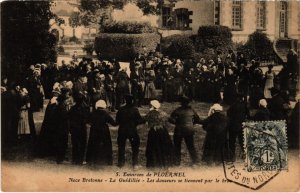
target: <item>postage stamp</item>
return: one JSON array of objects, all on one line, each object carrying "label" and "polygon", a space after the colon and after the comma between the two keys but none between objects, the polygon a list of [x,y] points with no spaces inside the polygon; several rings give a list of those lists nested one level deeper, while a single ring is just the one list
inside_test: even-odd
[{"label": "postage stamp", "polygon": [[287,143],[286,130],[286,122],[282,120],[283,121],[274,121],[252,122],[246,122],[243,124],[244,134],[244,148],[246,156],[247,172],[259,171],[266,171],[285,170],[288,168],[287,155],[288,147]]}]

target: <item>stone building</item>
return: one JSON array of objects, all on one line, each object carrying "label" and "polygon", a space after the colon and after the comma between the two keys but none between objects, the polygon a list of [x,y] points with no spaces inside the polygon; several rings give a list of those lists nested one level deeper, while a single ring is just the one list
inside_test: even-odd
[{"label": "stone building", "polygon": [[260,1],[246,0],[242,1],[238,0],[223,0],[219,1],[207,0],[166,0],[162,6],[162,13],[159,22],[159,26],[164,36],[175,34],[196,34],[200,26],[207,25],[222,25],[227,26],[232,29],[233,39],[235,42],[247,41],[248,35],[257,30],[261,30],[267,34],[272,41],[279,38],[286,38],[299,39],[300,33],[300,1],[293,0],[289,1]]},{"label": "stone building", "polygon": [[269,38],[273,41],[273,48],[277,55],[281,58],[283,62],[286,62],[286,53],[292,48],[299,52],[300,50],[300,1],[294,0],[286,1],[280,0],[276,1],[254,0],[165,0],[163,5],[161,6],[162,12],[158,21],[159,30],[163,37],[178,34],[197,34],[199,27],[207,25],[221,25],[229,27],[232,31],[232,38],[234,42],[246,42],[250,34],[257,30],[259,30],[267,34]]}]

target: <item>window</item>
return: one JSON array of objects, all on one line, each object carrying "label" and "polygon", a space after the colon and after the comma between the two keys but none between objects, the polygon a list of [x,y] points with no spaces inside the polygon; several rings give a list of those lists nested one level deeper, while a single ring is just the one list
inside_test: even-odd
[{"label": "window", "polygon": [[266,27],[266,2],[264,1],[259,1],[257,4],[257,29],[264,30]]},{"label": "window", "polygon": [[171,16],[171,8],[169,7],[163,7],[162,10],[162,27],[172,27],[172,24],[173,20]]},{"label": "window", "polygon": [[280,31],[279,29],[280,33],[280,37],[286,37],[287,35],[287,2],[283,1],[280,1],[280,19],[279,17],[280,21],[279,23]]},{"label": "window", "polygon": [[214,24],[216,25],[220,25],[220,1],[219,0],[215,0],[214,3],[214,8],[215,6],[214,13]]},{"label": "window", "polygon": [[176,28],[179,29],[184,29],[189,28],[189,16],[188,9],[182,8],[178,9],[175,10],[176,16]]},{"label": "window", "polygon": [[236,1],[232,1],[232,29],[235,29],[240,30],[242,27],[242,1],[238,1],[234,0]]}]

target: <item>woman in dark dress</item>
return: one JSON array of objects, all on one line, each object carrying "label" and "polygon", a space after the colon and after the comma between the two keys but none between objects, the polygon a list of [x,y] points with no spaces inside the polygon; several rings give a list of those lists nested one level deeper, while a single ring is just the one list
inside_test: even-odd
[{"label": "woman in dark dress", "polygon": [[228,71],[225,78],[224,87],[224,102],[229,105],[233,104],[234,101],[236,101],[237,95],[236,83],[237,81],[236,75],[234,73],[232,69],[228,69]]},{"label": "woman in dark dress", "polygon": [[267,107],[267,103],[266,99],[261,99],[259,102],[259,107],[257,111],[253,117],[253,120],[256,121],[266,121],[270,120],[270,113]]},{"label": "woman in dark dress", "polygon": [[40,133],[38,139],[36,149],[37,156],[42,157],[53,156],[55,155],[54,146],[55,142],[54,142],[56,137],[54,132],[56,125],[57,127],[56,113],[56,109],[58,105],[57,97],[58,99],[58,97],[61,93],[59,89],[58,89],[53,92],[52,93],[53,97],[50,100],[46,108],[45,113],[44,119],[42,124]]},{"label": "woman in dark dress", "polygon": [[167,167],[172,165],[173,151],[173,146],[172,141],[167,129],[166,129],[165,125],[167,121],[167,114],[159,109],[160,108],[160,104],[157,100],[153,100],[150,102],[151,108],[149,112],[145,117],[146,122],[147,122],[150,129],[148,135],[147,145],[146,152],[147,163],[146,164],[147,167]]},{"label": "woman in dark dress", "polygon": [[226,134],[227,120],[226,116],[222,113],[223,109],[221,105],[217,104],[214,104],[210,109],[209,116],[208,118],[200,122],[203,124],[203,128],[206,132],[206,135],[204,144],[203,155],[202,160],[208,164],[212,164],[213,163],[218,164],[222,163],[222,156],[226,141]]},{"label": "woman in dark dress", "polygon": [[105,109],[106,109],[106,102],[103,100],[98,100],[95,105],[96,109],[91,116],[91,125],[88,145],[87,152],[87,159],[86,159],[89,164],[96,165],[112,165],[112,144],[111,137],[108,125],[108,123],[115,126],[116,124],[114,120],[108,113]]},{"label": "woman in dark dress", "polygon": [[54,119],[56,123],[55,127],[54,128],[54,137],[55,135],[54,141],[54,145],[56,160],[56,164],[60,164],[64,161],[68,144],[69,123],[68,114],[71,106],[69,101],[70,101],[69,89],[63,88],[61,92],[63,93],[57,98],[57,100],[58,104],[55,109]]}]

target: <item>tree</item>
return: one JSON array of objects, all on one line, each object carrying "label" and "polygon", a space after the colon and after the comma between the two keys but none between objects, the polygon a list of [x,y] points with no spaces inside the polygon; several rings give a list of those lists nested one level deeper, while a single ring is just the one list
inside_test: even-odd
[{"label": "tree", "polygon": [[256,31],[254,32],[248,36],[248,39],[246,43],[238,48],[237,47],[237,51],[242,52],[243,52],[246,57],[250,60],[254,59],[262,61],[269,61],[274,59],[274,52],[272,44],[272,41],[268,38],[266,34],[260,31]]},{"label": "tree", "polygon": [[69,18],[69,23],[70,25],[73,29],[73,37],[75,37],[75,28],[81,25],[81,21],[80,14],[79,12],[74,12],[76,11],[72,12],[72,13]]},{"label": "tree", "polygon": [[163,0],[92,0],[94,1],[88,0],[81,0],[81,5],[80,9],[82,13],[81,16],[81,20],[82,24],[86,26],[93,25],[98,25],[102,26],[102,24],[106,23],[111,21],[111,13],[113,9],[122,9],[128,2],[134,3],[142,10],[145,15],[150,14],[158,14],[160,11],[161,4],[163,3]]},{"label": "tree", "polygon": [[197,36],[194,37],[194,39],[197,51],[202,53],[207,52],[211,52],[213,49],[213,52],[217,53],[218,52],[225,53],[230,49],[232,49],[232,35],[231,31],[228,27],[216,25],[217,26],[200,26],[198,32]]},{"label": "tree", "polygon": [[43,63],[56,62],[56,39],[54,35],[49,32],[50,27],[49,20],[54,16],[50,10],[51,4],[49,1],[5,1],[1,3],[1,51],[2,61],[1,66],[2,74],[6,74],[11,79],[15,79],[20,78],[21,73],[25,71],[30,65],[38,63]]}]

